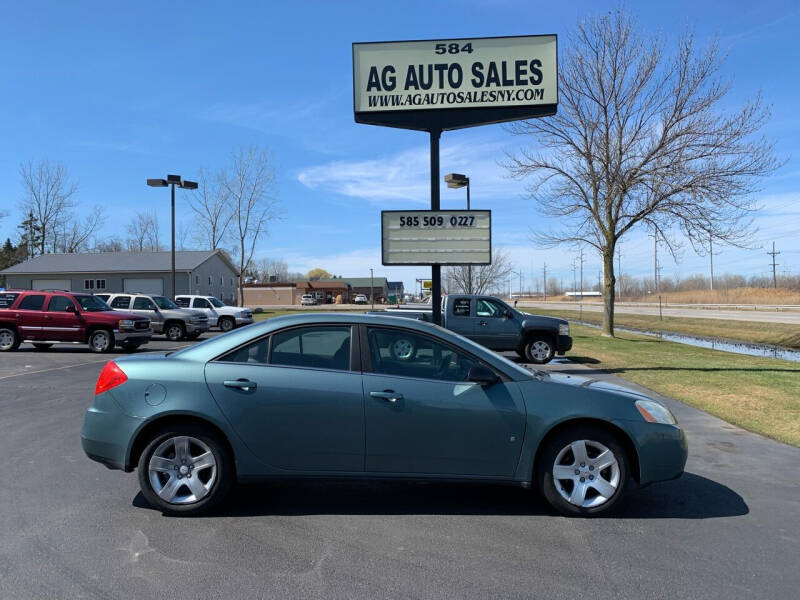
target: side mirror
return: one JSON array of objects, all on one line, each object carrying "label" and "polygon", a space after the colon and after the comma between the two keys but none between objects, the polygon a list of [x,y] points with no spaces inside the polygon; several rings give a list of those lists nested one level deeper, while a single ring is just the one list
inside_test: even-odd
[{"label": "side mirror", "polygon": [[513,315],[512,315],[511,311],[507,310],[505,312],[505,317],[508,319],[512,318]]},{"label": "side mirror", "polygon": [[76,313],[76,309],[74,305],[73,304],[69,304],[65,307],[65,311],[68,312],[72,313]]},{"label": "side mirror", "polygon": [[467,381],[477,383],[483,386],[489,386],[498,382],[499,378],[492,370],[482,365],[478,364],[470,368],[467,377]]}]

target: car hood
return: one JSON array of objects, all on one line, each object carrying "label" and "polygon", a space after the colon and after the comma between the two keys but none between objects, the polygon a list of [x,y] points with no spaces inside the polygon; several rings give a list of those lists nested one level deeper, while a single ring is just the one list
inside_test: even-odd
[{"label": "car hood", "polygon": [[645,394],[631,389],[624,386],[595,378],[563,374],[564,373],[548,373],[550,382],[558,384],[586,388],[618,395],[622,395],[631,398],[654,400],[651,396]]},{"label": "car hood", "polygon": [[568,324],[568,321],[562,318],[538,315],[536,315],[529,313],[519,312],[523,319],[522,322],[522,328],[530,328],[546,326],[556,329],[562,324]]}]

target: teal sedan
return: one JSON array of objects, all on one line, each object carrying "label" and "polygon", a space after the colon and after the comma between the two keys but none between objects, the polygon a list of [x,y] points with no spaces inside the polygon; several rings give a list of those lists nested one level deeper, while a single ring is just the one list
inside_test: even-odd
[{"label": "teal sedan", "polygon": [[684,434],[667,408],[649,397],[600,381],[530,371],[465,338],[431,324],[374,315],[312,314],[276,318],[227,333],[171,354],[126,356],[105,364],[97,382],[93,405],[87,410],[82,431],[82,448],[91,459],[127,472],[137,470],[142,493],[153,506],[170,515],[199,514],[219,505],[235,482],[309,477],[437,479],[493,482],[537,488],[559,513],[578,516],[600,515],[611,509],[628,487],[680,477],[688,455]]}]

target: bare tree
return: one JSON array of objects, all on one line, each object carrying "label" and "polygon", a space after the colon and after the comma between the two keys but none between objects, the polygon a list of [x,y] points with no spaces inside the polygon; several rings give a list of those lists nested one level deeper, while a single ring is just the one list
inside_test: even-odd
[{"label": "bare tree", "polygon": [[773,143],[754,136],[769,119],[769,111],[758,96],[739,109],[727,114],[729,85],[719,79],[721,60],[716,44],[699,51],[690,32],[679,38],[674,55],[665,56],[660,40],[640,37],[635,20],[621,10],[580,21],[559,64],[559,106],[557,116],[520,122],[509,127],[512,133],[532,136],[541,151],[526,151],[510,156],[506,165],[513,177],[535,176],[535,181],[528,190],[543,214],[564,220],[565,229],[534,235],[535,239],[547,245],[587,243],[597,249],[603,259],[604,335],[613,335],[615,290],[614,253],[618,239],[637,227],[652,227],[670,246],[670,237],[681,231],[694,245],[708,241],[711,235],[717,242],[743,246],[751,233],[749,216],[757,207],[751,197],[758,179],[778,167]]},{"label": "bare tree", "polygon": [[204,249],[217,250],[230,236],[230,228],[234,214],[230,199],[230,193],[226,185],[226,173],[221,173],[215,177],[209,178],[206,170],[201,168],[200,172],[198,189],[191,195],[190,206],[196,217],[195,222],[197,226],[194,237],[195,241]]},{"label": "bare tree", "polygon": [[270,278],[274,277],[275,281],[284,282],[288,281],[288,264],[281,259],[262,258],[251,261],[250,273],[262,282],[270,282]]},{"label": "bare tree", "polygon": [[76,218],[71,218],[60,226],[55,229],[54,251],[65,253],[72,253],[89,251],[90,245],[90,240],[103,224],[105,221],[105,216],[102,208],[96,206],[88,216],[81,222]]},{"label": "bare tree", "polygon": [[492,262],[488,265],[477,265],[470,268],[466,266],[454,266],[446,267],[443,275],[447,283],[448,293],[482,294],[486,293],[491,289],[501,289],[505,281],[511,273],[513,266],[506,251],[495,246],[492,250]]},{"label": "bare tree", "polygon": [[125,243],[120,239],[115,237],[111,237],[103,240],[97,240],[91,251],[100,253],[105,252],[123,252],[126,247]]},{"label": "bare tree", "polygon": [[21,164],[19,170],[24,193],[24,197],[20,204],[20,209],[23,214],[32,214],[42,233],[36,251],[40,254],[56,250],[58,229],[64,226],[69,219],[71,210],[75,206],[73,197],[78,189],[78,184],[70,180],[64,165],[43,160],[35,164],[31,161]]},{"label": "bare tree", "polygon": [[[248,270],[258,241],[267,234],[268,224],[278,216],[275,192],[275,177],[271,157],[265,150],[251,146],[238,148],[232,154],[230,167],[220,175],[220,183],[225,192],[233,210],[233,216],[231,220],[231,235],[236,244],[236,256],[239,274],[243,274]],[[239,276],[239,302],[243,300],[243,277]]]},{"label": "bare tree", "polygon": [[156,251],[160,250],[160,227],[158,218],[155,213],[137,212],[131,222],[127,225],[126,230],[128,236],[127,241],[128,250],[139,252]]}]

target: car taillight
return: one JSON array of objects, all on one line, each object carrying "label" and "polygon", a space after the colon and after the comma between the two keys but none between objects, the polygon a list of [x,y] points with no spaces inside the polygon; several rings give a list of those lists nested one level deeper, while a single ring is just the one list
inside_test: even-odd
[{"label": "car taillight", "polygon": [[103,368],[98,378],[95,389],[95,395],[98,395],[122,384],[128,380],[127,376],[117,364],[110,360]]}]

